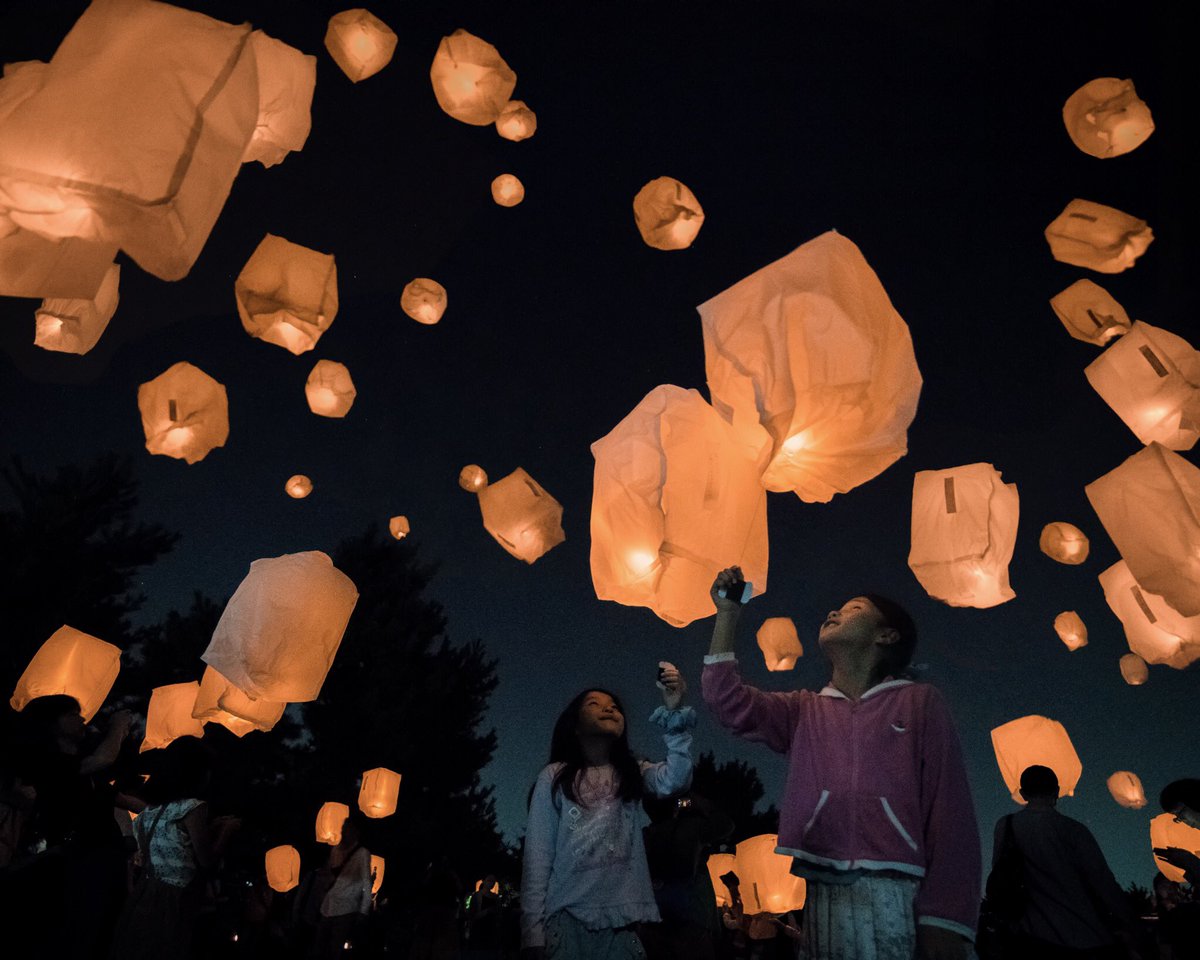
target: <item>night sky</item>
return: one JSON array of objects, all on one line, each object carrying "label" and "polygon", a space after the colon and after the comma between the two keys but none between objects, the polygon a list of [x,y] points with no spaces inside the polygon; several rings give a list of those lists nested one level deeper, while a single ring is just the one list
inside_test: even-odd
[{"label": "night sky", "polygon": [[[400,37],[393,63],[376,76],[352,85],[323,50],[324,23],[340,4],[194,0],[186,5],[227,21],[248,21],[319,59],[312,134],[305,148],[270,170],[246,164],[197,263],[184,281],[163,283],[122,257],[121,307],[98,346],[83,358],[33,347],[35,301],[0,299],[2,448],[41,470],[115,450],[135,454],[144,516],[182,533],[178,548],[144,575],[145,621],[187,606],[193,590],[227,597],[255,558],[333,546],[367,526],[406,513],[423,556],[441,564],[431,594],[446,607],[452,640],[484,639],[502,678],[488,713],[500,745],[483,779],[495,785],[500,824],[511,841],[522,832],[526,791],[545,759],[556,713],[584,685],[607,684],[626,696],[634,747],[655,758],[664,748],[643,720],[655,704],[654,663],[665,657],[683,667],[696,693],[712,621],[675,630],[646,610],[596,600],[588,568],[592,444],[659,383],[705,389],[699,304],[830,227],[857,242],[910,327],[925,384],[906,456],[884,474],[828,505],[807,505],[791,494],[770,495],[771,584],[742,617],[743,671],[765,688],[820,687],[829,677],[815,637],[823,613],[864,589],[892,595],[910,608],[920,627],[919,675],[944,690],[959,725],[982,833],[1013,807],[996,766],[988,731],[1023,714],[1044,714],[1065,723],[1084,765],[1078,790],[1060,809],[1091,826],[1122,884],[1153,878],[1147,826],[1166,781],[1200,773],[1195,731],[1198,673],[1155,666],[1145,687],[1127,687],[1116,665],[1127,644],[1095,578],[1117,558],[1082,489],[1139,449],[1139,442],[1089,386],[1082,372],[1098,350],[1068,337],[1046,301],[1075,280],[1090,275],[1138,317],[1198,343],[1194,77],[1181,26],[1158,4],[1056,3],[1028,18],[1003,3],[371,3]],[[1022,522],[1010,576],[1017,598],[992,610],[951,609],[927,597],[906,565],[913,472],[990,461],[1020,490]],[[314,351],[297,357],[245,334],[234,309],[233,280],[266,231],[337,256],[341,311]],[[427,74],[440,38],[461,26],[496,45],[518,77],[516,92],[539,116],[536,136],[519,144],[449,118],[436,105]],[[135,389],[180,359],[195,363],[229,389],[230,441],[196,466],[144,452]],[[476,499],[455,482],[463,464],[478,463],[496,480],[521,465],[563,504],[567,541],[530,567],[507,555],[482,529]],[[1107,204],[1149,221],[1157,239],[1133,270],[1111,278],[1053,261],[1041,232],[1074,196]],[[1131,156],[1099,162],[1073,147],[1060,120],[1063,100],[1096,76],[1132,77],[1158,128]],[[634,227],[630,200],[646,181],[666,174],[691,187],[707,217],[692,249],[667,253],[646,247]],[[6,0],[0,13],[0,60],[47,59],[85,4],[61,0]],[[344,421],[311,415],[302,387],[321,357],[347,364],[359,395]],[[794,673],[767,675],[752,634],[767,616],[795,617],[807,652]],[[751,760],[777,802],[783,785],[783,759],[724,734],[702,709],[695,750]],[[1092,537],[1092,555],[1082,567],[1059,566],[1037,550],[1040,528],[1054,519],[1077,523]],[[450,305],[439,326],[420,326],[399,311],[400,289],[418,275],[445,285]],[[1104,781],[1117,768],[1140,774],[1152,804],[1140,812],[1117,807]],[[1051,628],[1055,614],[1071,608],[1089,625],[1090,646],[1070,654]],[[488,184],[504,171],[525,181],[525,203],[507,210],[492,203]],[[311,475],[316,491],[305,501],[286,498],[282,484],[293,472]]]}]

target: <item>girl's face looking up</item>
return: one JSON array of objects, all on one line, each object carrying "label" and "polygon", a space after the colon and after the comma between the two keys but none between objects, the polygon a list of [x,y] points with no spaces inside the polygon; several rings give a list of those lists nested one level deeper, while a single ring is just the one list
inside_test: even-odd
[{"label": "girl's face looking up", "polygon": [[625,723],[623,715],[612,698],[608,694],[598,691],[589,691],[579,710],[576,727],[576,733],[581,736],[607,736],[615,738],[622,736]]}]

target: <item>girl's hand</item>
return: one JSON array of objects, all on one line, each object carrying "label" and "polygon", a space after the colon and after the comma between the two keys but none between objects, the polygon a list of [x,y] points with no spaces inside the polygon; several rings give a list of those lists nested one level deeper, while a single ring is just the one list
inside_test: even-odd
[{"label": "girl's hand", "polygon": [[739,612],[741,607],[737,598],[726,596],[720,596],[719,591],[726,590],[736,581],[745,581],[740,567],[733,566],[719,571],[710,590],[710,596],[719,613],[724,612]]},{"label": "girl's hand", "polygon": [[664,704],[668,710],[677,710],[687,689],[686,683],[679,671],[675,666],[664,661],[660,661],[659,666],[662,671],[661,679],[659,681],[663,688],[663,698]]}]

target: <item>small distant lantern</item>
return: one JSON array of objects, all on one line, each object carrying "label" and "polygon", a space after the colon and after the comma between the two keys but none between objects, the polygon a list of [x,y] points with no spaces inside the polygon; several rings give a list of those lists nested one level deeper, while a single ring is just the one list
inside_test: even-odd
[{"label": "small distant lantern", "polygon": [[1200,616],[1184,617],[1157,595],[1143,589],[1132,576],[1126,563],[1122,559],[1099,575],[1107,603],[1122,623],[1130,650],[1148,663],[1162,664],[1181,670],[1200,657]]},{"label": "small distant lantern", "polygon": [[150,453],[182,459],[191,465],[204,459],[213,448],[225,446],[229,431],[227,392],[223,385],[189,362],[177,362],[157,377],[139,386],[138,401],[147,448]]},{"label": "small distant lantern", "polygon": [[772,672],[790,670],[794,668],[803,651],[795,624],[791,618],[778,617],[765,620],[756,635],[759,648],[762,652],[767,669]]},{"label": "small distant lantern", "polygon": [[690,247],[704,223],[704,212],[694,193],[679,181],[669,177],[660,177],[646,183],[634,197],[633,204],[635,223],[644,241],[648,246],[662,250],[678,250]]},{"label": "small distant lantern", "polygon": [[727,886],[721,877],[731,871],[736,871],[736,858],[733,854],[725,853],[717,853],[709,856],[706,864],[718,907],[732,906],[733,902],[732,896]]},{"label": "small distant lantern", "polygon": [[1130,330],[1131,323],[1125,309],[1106,290],[1090,280],[1082,279],[1070,285],[1050,300],[1050,305],[1071,336],[1079,340],[1101,346]]},{"label": "small distant lantern", "polygon": [[398,41],[396,33],[385,23],[366,9],[356,8],[337,13],[329,20],[324,40],[327,51],[339,67],[352,82],[357,83],[379,72],[391,61]]},{"label": "small distant lantern", "polygon": [[522,202],[525,195],[525,189],[521,181],[514,175],[505,173],[498,176],[492,181],[491,187],[492,197],[497,204],[504,207],[512,207]]},{"label": "small distant lantern", "polygon": [[411,531],[409,520],[404,515],[392,517],[389,521],[389,531],[395,539],[401,540],[408,536]]},{"label": "small distant lantern", "polygon": [[307,378],[305,389],[306,398],[311,411],[317,415],[332,418],[342,418],[350,411],[356,397],[356,391],[349,371],[343,363],[322,359],[317,362]]},{"label": "small distant lantern", "polygon": [[1072,796],[1082,773],[1082,765],[1064,726],[1057,721],[1036,715],[1030,715],[1006,723],[992,730],[991,737],[999,769],[1013,800],[1021,804],[1026,803],[1019,793],[1021,773],[1030,766],[1037,765],[1048,767],[1055,772],[1059,783],[1059,797]]},{"label": "small distant lantern", "polygon": [[398,794],[401,783],[401,775],[387,768],[375,768],[364,772],[358,799],[359,809],[369,818],[382,818],[392,815],[397,810]]},{"label": "small distant lantern", "polygon": [[176,739],[185,736],[204,737],[203,722],[192,717],[200,685],[197,681],[155,687],[152,691],[147,711],[145,735],[138,752],[165,747]]},{"label": "small distant lantern", "polygon": [[427,278],[416,278],[407,284],[401,296],[401,308],[410,317],[420,323],[427,325],[433,325],[439,322],[445,311],[448,301],[446,289],[439,283]]},{"label": "small distant lantern", "polygon": [[337,274],[334,257],[299,245],[267,233],[235,280],[235,293],[238,312],[244,328],[251,336],[282,347],[295,355],[312,350],[321,336],[333,322],[338,310]]},{"label": "small distant lantern", "polygon": [[1053,256],[1058,261],[1110,274],[1120,273],[1133,266],[1155,238],[1147,223],[1113,208],[1089,201],[1074,199],[1044,231]]},{"label": "small distant lantern", "polygon": [[254,132],[242,158],[243,162],[259,161],[264,167],[270,167],[283,161],[288,153],[302,149],[311,130],[311,107],[316,81],[316,59],[256,29],[251,36],[257,66],[259,99],[258,118]]},{"label": "small distant lantern", "polygon": [[204,671],[192,708],[192,718],[219,723],[240,738],[252,730],[267,732],[273,729],[284,714],[287,703],[252,698],[232,683],[218,671],[209,665]]},{"label": "small distant lantern", "polygon": [[265,870],[269,886],[278,893],[286,893],[299,886],[301,860],[300,855],[295,846],[283,845],[268,850],[265,855]]},{"label": "small distant lantern", "polygon": [[1082,151],[1091,156],[1103,159],[1127,154],[1145,142],[1155,129],[1150,110],[1137,95],[1131,79],[1097,78],[1083,85],[1068,98],[1063,107],[1063,120],[1072,142]]},{"label": "small distant lantern", "polygon": [[324,803],[317,814],[315,825],[315,837],[317,842],[335,846],[341,842],[342,828],[350,813],[348,805],[338,802],[330,801]]},{"label": "small distant lantern", "polygon": [[1000,472],[985,462],[945,470],[917,472],[914,478],[910,551],[907,563],[929,595],[954,607],[990,608],[1016,597],[1009,583],[1008,566],[1013,554],[1019,517],[1019,499],[1016,485],[1003,483]]},{"label": "small distant lantern", "polygon": [[532,137],[536,131],[537,125],[536,115],[522,100],[510,100],[502,109],[495,123],[497,133],[504,139],[516,142]]},{"label": "small distant lantern", "polygon": [[313,484],[309,476],[297,474],[290,477],[285,484],[285,490],[288,495],[295,499],[303,499],[310,495],[313,489]]},{"label": "small distant lantern", "polygon": [[510,100],[517,78],[494,46],[460,28],[441,40],[430,69],[430,77],[436,99],[442,110],[453,118],[465,123],[482,126],[494,123]]},{"label": "small distant lantern", "polygon": [[384,877],[385,867],[385,858],[375,854],[371,854],[370,859],[370,864],[372,880],[372,896],[376,895],[381,888]]},{"label": "small distant lantern", "polygon": [[1039,540],[1039,549],[1050,558],[1067,565],[1077,565],[1083,563],[1088,557],[1090,546],[1089,538],[1077,527],[1069,523],[1060,521],[1048,524],[1043,528]]},{"label": "small distant lantern", "polygon": [[1088,634],[1086,626],[1080,616],[1074,611],[1065,611],[1056,617],[1054,623],[1054,629],[1059,638],[1072,653],[1088,644]]},{"label": "small distant lantern", "polygon": [[477,493],[488,485],[488,478],[486,473],[479,465],[470,464],[462,468],[459,475],[459,486],[468,492]]},{"label": "small distant lantern", "polygon": [[1145,684],[1149,678],[1149,670],[1145,661],[1135,653],[1127,653],[1120,658],[1119,667],[1122,677],[1128,685],[1137,686]]},{"label": "small distant lantern", "polygon": [[483,487],[478,493],[484,527],[509,554],[531,564],[566,538],[561,525],[562,505],[536,483],[524,469],[518,467],[514,472],[496,482]]},{"label": "small distant lantern", "polygon": [[[1153,818],[1150,823],[1150,840],[1151,848],[1168,848],[1173,847],[1200,854],[1200,830],[1185,823],[1177,822],[1173,813],[1163,813]],[[1174,883],[1186,883],[1187,879],[1184,871],[1155,856],[1155,863],[1161,873]]]},{"label": "small distant lantern", "polygon": [[35,345],[47,350],[84,355],[92,349],[106,329],[118,306],[120,266],[114,263],[110,266],[94,297],[89,299],[61,298],[46,298],[35,313]]},{"label": "small distant lantern", "polygon": [[1142,783],[1137,775],[1128,771],[1117,771],[1110,775],[1107,781],[1107,787],[1114,800],[1121,806],[1130,809],[1140,809],[1146,806],[1147,802]]},{"label": "small distant lantern", "polygon": [[66,694],[78,701],[84,722],[90,722],[105,700],[119,672],[121,651],[118,647],[71,627],[64,625],[54,632],[40,647],[18,680],[10,700],[11,707],[20,713],[33,698]]},{"label": "small distant lantern", "polygon": [[774,852],[778,842],[777,834],[766,834],[747,839],[736,845],[736,862],[741,896],[746,914],[768,913],[781,914],[803,908],[806,898],[806,881],[791,873],[792,858]]}]

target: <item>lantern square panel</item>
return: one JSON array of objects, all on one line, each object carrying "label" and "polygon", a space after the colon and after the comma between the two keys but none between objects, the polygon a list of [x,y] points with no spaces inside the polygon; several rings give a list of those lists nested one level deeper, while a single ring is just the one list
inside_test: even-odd
[{"label": "lantern square panel", "polygon": [[118,306],[120,267],[114,263],[109,268],[94,298],[88,299],[66,298],[45,298],[35,315],[35,345],[51,351],[84,354],[92,349],[106,329]]},{"label": "lantern square panel", "polygon": [[561,525],[562,505],[536,483],[524,469],[520,468],[495,483],[483,487],[478,493],[484,527],[509,554],[531,564],[552,548],[566,539]]},{"label": "lantern square panel", "polygon": [[517,78],[494,46],[461,28],[449,36],[442,38],[430,69],[430,77],[436,100],[443,111],[461,122],[481,126],[495,123],[510,100]]},{"label": "lantern square panel", "polygon": [[792,858],[775,852],[778,840],[774,833],[749,838],[736,845],[736,871],[739,877],[742,900],[747,914],[768,912],[778,914],[801,909],[806,901],[806,880],[791,874]]},{"label": "lantern square panel", "polygon": [[992,730],[991,737],[999,769],[1013,800],[1021,804],[1025,803],[1019,792],[1021,774],[1029,767],[1035,765],[1045,766],[1054,771],[1059,781],[1059,797],[1072,796],[1082,773],[1082,765],[1065,728],[1057,721],[1039,715],[1029,715],[1006,723]]},{"label": "lantern square panel", "polygon": [[141,385],[138,390],[138,403],[148,452],[186,460],[190,464],[200,461],[214,448],[224,446],[229,434],[227,393],[224,386],[190,363],[180,362],[173,365],[157,377]]},{"label": "lantern square panel", "polygon": [[396,33],[385,23],[369,11],[362,8],[355,8],[338,13],[329,20],[324,42],[327,50],[339,67],[352,82],[356,83],[376,74],[391,62],[398,40]]},{"label": "lantern square panel", "polygon": [[258,77],[258,116],[253,135],[242,158],[243,162],[259,161],[264,167],[270,167],[283,161],[288,153],[302,149],[311,131],[311,107],[316,81],[316,59],[256,29],[251,36]]},{"label": "lantern square panel", "polygon": [[287,893],[299,885],[301,861],[299,852],[294,846],[284,845],[269,849],[265,855],[265,872],[271,889],[280,893]]},{"label": "lantern square panel", "polygon": [[1126,562],[1122,559],[1099,575],[1099,580],[1109,607],[1122,623],[1129,649],[1146,663],[1163,664],[1181,670],[1200,657],[1200,616],[1184,617],[1161,597],[1142,588],[1133,577]]},{"label": "lantern square panel", "polygon": [[251,698],[211,666],[205,668],[192,709],[192,716],[197,719],[218,722],[240,737],[251,730],[270,731],[282,717],[287,707],[287,703]]},{"label": "lantern square panel", "polygon": [[1101,346],[1130,330],[1131,323],[1125,310],[1106,290],[1090,280],[1082,279],[1070,285],[1050,300],[1050,305],[1071,336],[1079,340]]},{"label": "lantern square panel", "polygon": [[64,625],[54,632],[40,647],[18,680],[10,700],[10,706],[20,713],[32,699],[45,696],[64,695],[72,697],[79,703],[81,715],[85,723],[90,722],[102,705],[113,685],[119,672],[121,651],[118,647],[69,626]]},{"label": "lantern square panel", "polygon": [[1124,155],[1135,149],[1147,140],[1155,129],[1151,113],[1146,104],[1137,96],[1132,80],[1103,77],[1095,79],[1083,85],[1068,98],[1063,107],[1063,119],[1068,133],[1075,146],[1088,155],[1102,159]]},{"label": "lantern square panel", "polygon": [[193,717],[193,712],[200,686],[197,681],[155,687],[152,691],[147,711],[145,735],[138,752],[167,747],[174,740],[184,736],[204,737],[203,722]]},{"label": "lantern square panel", "polygon": [[1044,231],[1054,260],[1110,274],[1120,273],[1133,266],[1155,238],[1146,222],[1111,207],[1085,200],[1076,199],[1071,201],[1063,211]]},{"label": "lantern square panel", "polygon": [[252,336],[283,347],[296,355],[313,349],[320,337],[331,325],[338,311],[337,273],[334,257],[290,242],[283,238],[266,234],[238,276],[235,285],[237,309],[244,328]]}]

